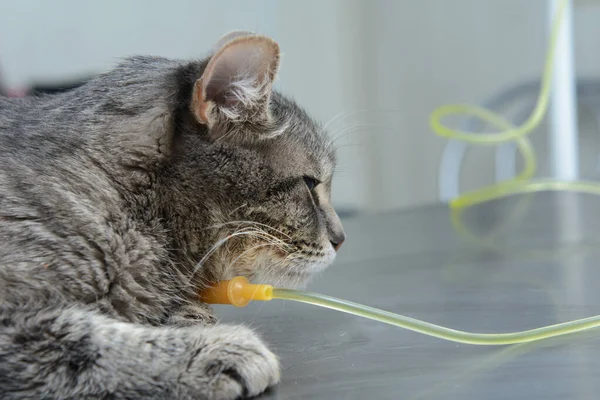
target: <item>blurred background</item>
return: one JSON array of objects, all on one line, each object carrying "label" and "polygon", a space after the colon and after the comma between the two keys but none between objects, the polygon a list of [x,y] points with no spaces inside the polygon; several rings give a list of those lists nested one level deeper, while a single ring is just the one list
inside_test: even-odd
[{"label": "blurred background", "polygon": [[[336,137],[340,160],[334,187],[334,204],[344,213],[399,209],[445,201],[454,189],[466,190],[489,184],[518,170],[520,162],[510,148],[499,152],[493,148],[470,149],[451,146],[429,129],[428,116],[436,107],[448,103],[490,104],[517,124],[527,117],[535,101],[545,56],[550,11],[547,0],[304,0],[300,1],[252,0],[210,0],[105,0],[101,2],[83,2],[79,0],[23,1],[0,0],[0,89],[5,95],[18,96],[33,92],[66,89],[114,65],[122,57],[141,53],[177,58],[202,58],[216,41],[228,31],[242,29],[272,36],[281,46],[283,57],[277,87],[300,103]],[[600,52],[597,44],[600,37],[600,2],[591,0],[574,1],[573,20],[580,178],[591,179],[600,178]],[[531,137],[540,163],[538,175],[549,176],[547,123],[543,124]],[[468,121],[455,121],[457,127],[481,128]],[[453,168],[440,168],[444,156]]]}]

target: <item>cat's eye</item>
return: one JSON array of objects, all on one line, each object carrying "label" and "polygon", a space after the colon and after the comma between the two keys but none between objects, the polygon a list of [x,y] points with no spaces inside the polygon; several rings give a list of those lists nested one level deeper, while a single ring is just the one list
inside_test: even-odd
[{"label": "cat's eye", "polygon": [[314,178],[312,178],[308,176],[304,176],[303,178],[306,185],[311,192],[320,182]]}]

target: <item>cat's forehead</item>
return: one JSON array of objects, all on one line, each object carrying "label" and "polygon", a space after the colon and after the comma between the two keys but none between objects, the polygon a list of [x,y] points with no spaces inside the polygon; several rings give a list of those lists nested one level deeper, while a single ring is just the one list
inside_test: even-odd
[{"label": "cat's forehead", "polygon": [[274,91],[271,101],[271,111],[275,119],[285,127],[283,133],[270,143],[269,154],[273,161],[291,174],[295,171],[299,174],[311,174],[318,179],[328,179],[333,173],[336,161],[334,149],[330,139],[321,127],[300,107],[292,100]]}]

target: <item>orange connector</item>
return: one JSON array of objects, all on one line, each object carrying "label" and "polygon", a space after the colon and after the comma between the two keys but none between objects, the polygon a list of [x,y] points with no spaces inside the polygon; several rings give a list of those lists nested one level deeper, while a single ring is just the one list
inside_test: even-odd
[{"label": "orange connector", "polygon": [[229,280],[221,281],[214,285],[204,290],[200,295],[202,301],[209,304],[230,304],[239,307],[244,307],[252,300],[258,300],[267,301],[272,299],[273,288],[271,285],[251,284],[245,277],[239,276]]}]

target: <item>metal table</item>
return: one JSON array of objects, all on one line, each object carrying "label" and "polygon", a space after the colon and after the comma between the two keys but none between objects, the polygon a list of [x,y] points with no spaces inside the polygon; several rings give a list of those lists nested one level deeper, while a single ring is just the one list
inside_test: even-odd
[{"label": "metal table", "polygon": [[[568,193],[540,193],[495,201],[467,210],[453,221],[446,205],[440,205],[387,214],[361,216],[345,221],[348,238],[336,263],[309,286],[309,290],[347,299],[457,329],[480,332],[502,332],[528,329],[600,313],[600,198],[592,196]],[[266,303],[254,303],[243,309],[217,305],[216,310],[224,321],[245,323],[257,328],[281,358],[283,367],[282,383],[261,398],[278,399],[597,399],[600,392],[600,331],[592,331],[525,345],[488,347],[452,343],[361,318],[309,305],[276,300]]]}]

